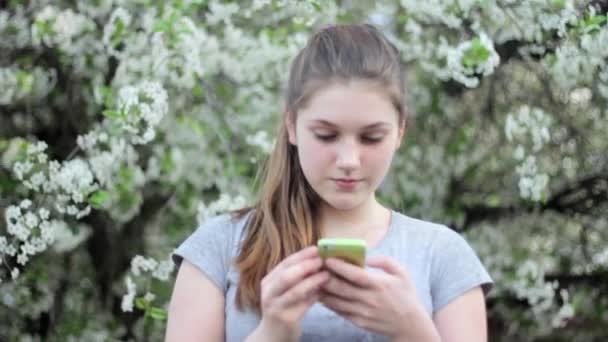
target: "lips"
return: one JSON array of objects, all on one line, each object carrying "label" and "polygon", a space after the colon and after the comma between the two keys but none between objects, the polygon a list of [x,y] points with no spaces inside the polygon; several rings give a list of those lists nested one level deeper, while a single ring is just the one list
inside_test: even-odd
[{"label": "lips", "polygon": [[353,189],[357,186],[360,181],[360,180],[355,179],[342,178],[338,179],[332,179],[335,183],[338,188],[343,189]]}]

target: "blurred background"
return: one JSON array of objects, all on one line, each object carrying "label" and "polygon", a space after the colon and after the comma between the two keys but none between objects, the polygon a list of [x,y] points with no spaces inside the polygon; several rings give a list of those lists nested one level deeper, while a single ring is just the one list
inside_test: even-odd
[{"label": "blurred background", "polygon": [[271,150],[284,102],[283,97],[289,64],[311,33],[328,24],[368,22],[378,26],[400,50],[407,73],[411,128],[378,195],[382,202],[408,215],[445,224],[466,236],[497,284],[487,300],[490,341],[598,341],[608,339],[608,208],[608,49],[607,2],[568,0],[287,1],[275,0],[234,1],[190,0],[0,1],[0,341],[162,341],[167,307],[176,273],[168,257],[172,250],[210,216],[250,204],[255,199],[254,176]]}]

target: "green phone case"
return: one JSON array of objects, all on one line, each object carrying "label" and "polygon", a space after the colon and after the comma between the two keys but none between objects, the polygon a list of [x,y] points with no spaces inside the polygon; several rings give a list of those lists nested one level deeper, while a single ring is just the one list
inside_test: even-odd
[{"label": "green phone case", "polygon": [[326,238],[318,240],[317,244],[319,256],[323,259],[331,257],[336,257],[356,265],[363,267],[365,264],[366,244],[364,240],[358,239],[336,238]]}]

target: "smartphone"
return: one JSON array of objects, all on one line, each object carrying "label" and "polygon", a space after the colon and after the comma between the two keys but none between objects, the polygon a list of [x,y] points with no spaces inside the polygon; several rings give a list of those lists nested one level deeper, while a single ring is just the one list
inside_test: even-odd
[{"label": "smartphone", "polygon": [[364,267],[365,263],[366,248],[366,244],[364,240],[360,239],[334,238],[325,238],[318,240],[317,246],[320,257],[325,260],[326,258],[333,257],[338,258],[355,265]]}]

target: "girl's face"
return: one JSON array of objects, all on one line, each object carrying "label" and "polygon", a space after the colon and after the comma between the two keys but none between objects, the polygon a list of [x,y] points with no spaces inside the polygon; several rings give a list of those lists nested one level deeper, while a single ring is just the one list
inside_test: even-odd
[{"label": "girl's face", "polygon": [[392,104],[389,95],[365,81],[353,81],[348,83],[334,83],[313,94],[304,107],[297,111],[295,126],[289,114],[286,122],[290,144],[296,145],[303,172],[310,185],[325,202],[336,209],[349,210],[357,207],[369,200],[384,178],[389,169],[395,151],[400,145],[405,129],[399,126],[398,113]]}]

